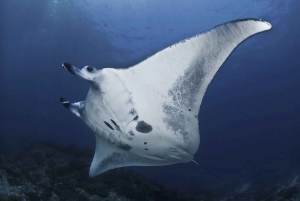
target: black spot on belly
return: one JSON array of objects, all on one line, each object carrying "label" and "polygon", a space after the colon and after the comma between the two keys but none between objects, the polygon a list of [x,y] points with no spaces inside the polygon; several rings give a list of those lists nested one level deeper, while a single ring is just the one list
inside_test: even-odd
[{"label": "black spot on belly", "polygon": [[133,131],[129,131],[128,133],[132,136],[136,135],[134,134]]},{"label": "black spot on belly", "polygon": [[187,109],[190,111],[191,111],[191,109]]},{"label": "black spot on belly", "polygon": [[147,142],[144,142],[144,144],[147,144]]},{"label": "black spot on belly", "polygon": [[106,125],[108,127],[113,130],[115,129],[107,122],[105,120],[104,122]]},{"label": "black spot on belly", "polygon": [[144,150],[149,150],[147,148]]},{"label": "black spot on belly", "polygon": [[117,146],[122,149],[128,151],[133,148],[129,145],[127,144],[118,144]]},{"label": "black spot on belly", "polygon": [[152,126],[143,121],[139,121],[136,127],[136,130],[139,132],[144,133],[148,133],[152,131]]}]

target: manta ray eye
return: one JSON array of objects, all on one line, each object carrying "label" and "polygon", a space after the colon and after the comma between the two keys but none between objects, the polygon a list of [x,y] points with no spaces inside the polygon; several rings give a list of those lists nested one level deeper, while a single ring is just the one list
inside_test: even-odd
[{"label": "manta ray eye", "polygon": [[115,129],[107,122],[105,120],[104,122],[106,125],[108,127],[113,130]]},{"label": "manta ray eye", "polygon": [[89,66],[85,69],[89,72],[93,72],[94,70],[94,68]]}]

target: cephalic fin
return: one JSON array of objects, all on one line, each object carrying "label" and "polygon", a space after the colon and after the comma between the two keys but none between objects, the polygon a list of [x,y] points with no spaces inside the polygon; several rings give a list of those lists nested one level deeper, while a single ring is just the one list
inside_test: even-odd
[{"label": "cephalic fin", "polygon": [[95,73],[99,70],[95,68],[90,66],[86,66],[82,69],[79,69],[70,64],[65,62],[66,63],[62,63],[62,67],[74,75],[75,75],[89,81],[92,81],[95,75]]},{"label": "cephalic fin", "polygon": [[77,116],[80,117],[81,117],[82,110],[84,106],[84,101],[77,102],[73,103],[71,103],[65,99],[61,97],[60,100],[60,101],[64,107],[66,107],[68,109]]}]

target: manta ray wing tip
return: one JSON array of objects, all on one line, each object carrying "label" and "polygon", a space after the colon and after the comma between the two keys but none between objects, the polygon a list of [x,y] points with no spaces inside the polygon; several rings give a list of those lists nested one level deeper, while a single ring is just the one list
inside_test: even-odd
[{"label": "manta ray wing tip", "polygon": [[263,22],[266,26],[266,30],[270,30],[272,28],[272,24],[267,21],[265,21],[261,19],[259,21]]},{"label": "manta ray wing tip", "polygon": [[272,24],[267,21],[265,21],[261,19],[259,19],[259,21],[264,23],[267,27],[267,29],[271,29],[272,28]]},{"label": "manta ray wing tip", "polygon": [[272,24],[267,21],[261,19],[251,18],[245,18],[243,19],[234,20],[231,22],[239,22],[250,21],[259,22],[260,25],[258,25],[262,28],[264,29],[262,30],[270,30],[272,28]]},{"label": "manta ray wing tip", "polygon": [[268,22],[265,21],[265,22],[269,27],[270,30],[272,28],[272,24]]}]

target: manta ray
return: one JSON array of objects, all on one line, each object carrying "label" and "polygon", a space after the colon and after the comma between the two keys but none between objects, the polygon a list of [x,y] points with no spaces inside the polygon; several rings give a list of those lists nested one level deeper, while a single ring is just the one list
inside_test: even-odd
[{"label": "manta ray", "polygon": [[61,103],[73,113],[84,121],[94,133],[96,138],[96,149],[89,173],[91,177],[96,176],[111,169],[128,166],[160,166],[193,161],[194,155],[197,151],[200,141],[198,118],[201,103],[207,88],[216,73],[228,56],[242,41],[255,34],[271,29],[271,23],[255,19],[242,19],[220,25],[206,32],[184,40],[162,50],[137,64],[124,69],[108,68],[98,69],[89,65],[79,69],[68,63],[63,63],[62,66],[71,73],[90,82],[91,86],[85,101],[72,103],[60,97]]}]

